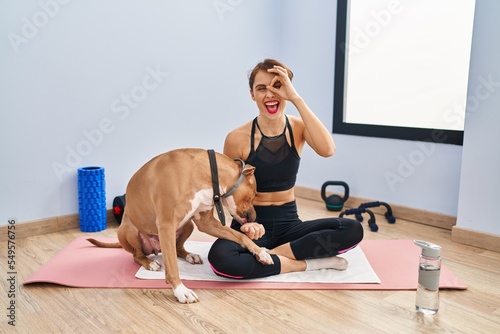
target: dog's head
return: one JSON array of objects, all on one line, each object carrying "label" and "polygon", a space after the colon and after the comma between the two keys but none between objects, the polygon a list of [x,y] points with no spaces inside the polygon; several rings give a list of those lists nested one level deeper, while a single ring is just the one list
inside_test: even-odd
[{"label": "dog's head", "polygon": [[228,210],[232,217],[241,224],[248,222],[256,221],[256,213],[253,204],[254,199],[256,195],[256,182],[254,174],[255,168],[253,166],[246,164],[241,173],[243,175],[243,179],[232,195],[234,201],[234,205],[228,205]]}]

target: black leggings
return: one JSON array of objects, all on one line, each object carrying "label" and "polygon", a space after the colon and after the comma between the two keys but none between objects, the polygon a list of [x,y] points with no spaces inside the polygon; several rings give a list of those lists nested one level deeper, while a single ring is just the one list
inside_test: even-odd
[{"label": "black leggings", "polygon": [[[280,206],[255,206],[257,217],[256,221],[265,226],[265,235],[258,240],[254,240],[257,245],[270,249],[289,242],[293,253],[297,260],[330,257],[343,253],[355,247],[363,239],[363,228],[360,223],[352,219],[332,217],[302,222],[298,217],[296,204],[295,201]],[[280,259],[277,255],[271,254],[274,264],[270,265],[261,264],[250,252],[235,242],[222,239],[217,239],[212,246],[208,255],[209,263],[216,274],[225,277],[239,279],[264,277],[279,274],[281,269]],[[240,230],[240,224],[234,220],[231,225],[234,230]]]}]

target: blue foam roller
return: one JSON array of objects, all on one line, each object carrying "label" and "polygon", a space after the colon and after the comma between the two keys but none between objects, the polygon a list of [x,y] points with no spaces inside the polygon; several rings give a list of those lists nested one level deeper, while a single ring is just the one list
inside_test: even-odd
[{"label": "blue foam roller", "polygon": [[106,223],[107,218],[106,205],[105,180],[105,170],[101,167],[84,167],[78,169],[78,187],[79,209],[80,230],[83,232],[97,232],[106,229],[107,224]]}]

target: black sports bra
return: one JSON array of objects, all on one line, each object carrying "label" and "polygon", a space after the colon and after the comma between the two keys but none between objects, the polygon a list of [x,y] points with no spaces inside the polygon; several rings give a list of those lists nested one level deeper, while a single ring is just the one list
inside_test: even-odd
[{"label": "black sports bra", "polygon": [[[257,118],[254,119],[251,130],[251,150],[246,162],[256,167],[255,174],[258,192],[269,192],[282,191],[290,189],[295,185],[297,175],[300,163],[300,157],[294,144],[294,140],[292,130],[288,119],[285,115],[286,123],[284,130],[280,135],[272,137],[265,136],[262,132],[257,122]],[[255,126],[259,129],[262,137],[258,146],[254,151],[254,144]],[[286,131],[287,127],[290,135],[291,145],[288,144],[286,137]]]}]

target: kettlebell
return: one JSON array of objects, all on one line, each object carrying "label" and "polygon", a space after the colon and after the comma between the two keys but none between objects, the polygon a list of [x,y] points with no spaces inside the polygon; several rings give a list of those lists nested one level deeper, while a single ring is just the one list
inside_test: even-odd
[{"label": "kettlebell", "polygon": [[[326,181],[322,186],[321,191],[321,195],[326,205],[327,210],[332,211],[341,211],[345,202],[346,202],[349,196],[349,188],[346,182],[340,181]],[[326,197],[326,190],[327,186],[342,186],[344,189],[344,196],[342,197],[334,194]]]}]

